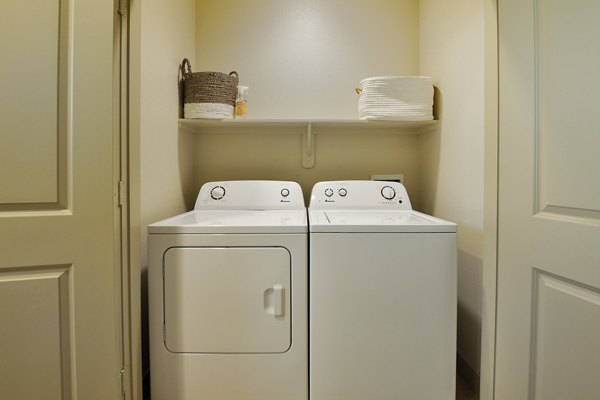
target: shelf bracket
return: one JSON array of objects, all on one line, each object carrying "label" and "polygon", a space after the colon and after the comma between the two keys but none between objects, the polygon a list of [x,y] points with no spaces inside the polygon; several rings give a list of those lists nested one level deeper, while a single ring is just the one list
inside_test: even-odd
[{"label": "shelf bracket", "polygon": [[314,137],[312,131],[312,122],[307,122],[307,127],[306,131],[302,135],[302,153],[302,164],[304,168],[313,168],[315,163],[314,156],[315,149],[314,142]]}]

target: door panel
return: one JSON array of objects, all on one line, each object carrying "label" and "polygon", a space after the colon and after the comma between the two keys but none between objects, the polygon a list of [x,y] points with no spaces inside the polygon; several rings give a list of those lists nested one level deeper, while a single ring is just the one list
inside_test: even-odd
[{"label": "door panel", "polygon": [[110,400],[120,398],[120,358],[118,318],[120,308],[116,278],[113,216],[117,207],[112,189],[116,186],[113,171],[113,3],[100,0],[36,0],[32,3],[12,0],[0,1],[0,86],[0,121],[0,322],[0,397],[13,400],[52,399]]},{"label": "door panel", "polygon": [[599,390],[597,379],[591,371],[597,371],[600,349],[597,339],[600,334],[599,294],[600,290],[600,165],[597,150],[600,146],[600,136],[594,125],[595,108],[600,102],[600,82],[595,71],[600,70],[600,51],[590,38],[600,36],[600,27],[594,20],[600,13],[600,3],[589,0],[574,2],[554,0],[508,0],[499,2],[499,201],[497,330],[495,399],[596,399]]},{"label": "door panel", "polygon": [[[10,393],[10,398],[23,399],[59,399],[68,398],[71,382],[70,359],[70,351],[72,344],[70,340],[70,322],[73,317],[69,306],[70,278],[70,266],[39,266],[15,270],[0,270],[0,317],[3,327],[0,331],[0,343],[11,344],[3,347],[0,374],[3,382],[1,389],[3,394]],[[31,377],[35,377],[35,385],[30,384]]]},{"label": "door panel", "polygon": [[[70,1],[55,1],[36,0],[27,3],[15,0],[6,0],[0,6],[0,24],[2,31],[0,42],[3,58],[0,68],[0,85],[4,94],[0,97],[0,118],[4,128],[0,137],[0,158],[9,168],[0,168],[0,211],[10,209],[53,209],[66,207],[66,156],[69,115],[66,100],[70,95],[68,81],[70,70],[67,56],[69,52],[68,32],[71,28],[69,19]],[[57,204],[61,199],[62,207]]]},{"label": "door panel", "polygon": [[551,207],[554,213],[571,215],[575,212],[586,218],[600,219],[600,188],[598,177],[600,162],[597,152],[600,147],[600,135],[594,133],[594,121],[600,99],[600,79],[594,79],[600,69],[600,46],[590,38],[600,37],[600,28],[597,22],[600,8],[595,0],[582,0],[571,2],[556,0],[539,0],[536,15],[538,23],[534,38],[537,56],[536,76],[538,95],[535,106],[538,119],[536,134],[539,145],[539,164],[537,177],[540,187],[540,211]]},{"label": "door panel", "polygon": [[535,323],[533,333],[533,342],[536,346],[533,350],[534,399],[555,400],[590,398],[590,394],[600,394],[600,382],[597,378],[597,373],[600,369],[600,340],[600,291],[536,270],[534,277],[534,296],[533,319]]}]

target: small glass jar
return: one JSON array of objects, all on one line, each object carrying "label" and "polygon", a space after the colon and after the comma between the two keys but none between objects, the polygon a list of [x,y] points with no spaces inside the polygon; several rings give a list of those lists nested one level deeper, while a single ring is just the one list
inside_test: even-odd
[{"label": "small glass jar", "polygon": [[248,111],[247,106],[247,99],[249,87],[245,86],[238,86],[238,90],[236,102],[235,113],[235,118],[242,118],[246,116]]}]

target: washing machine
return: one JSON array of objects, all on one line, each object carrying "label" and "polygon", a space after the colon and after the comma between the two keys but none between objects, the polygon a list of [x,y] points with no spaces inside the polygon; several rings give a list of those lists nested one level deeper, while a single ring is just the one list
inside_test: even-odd
[{"label": "washing machine", "polygon": [[309,364],[310,400],[362,400],[366,399],[389,400],[454,400],[455,390],[457,281],[456,274],[457,252],[455,224],[412,210],[410,200],[403,185],[396,182],[358,181],[319,182],[313,187],[309,209],[309,288],[309,339],[310,347]]},{"label": "washing machine", "polygon": [[306,400],[308,391],[307,329],[307,215],[300,186],[293,182],[267,181],[228,181],[206,183],[200,190],[194,210],[149,226],[149,320],[151,396],[153,400],[195,400],[199,399],[232,400]]}]

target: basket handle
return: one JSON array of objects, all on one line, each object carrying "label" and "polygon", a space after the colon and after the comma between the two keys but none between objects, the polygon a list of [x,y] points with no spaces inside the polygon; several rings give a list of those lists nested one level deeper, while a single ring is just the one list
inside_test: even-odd
[{"label": "basket handle", "polygon": [[228,74],[231,76],[235,76],[235,78],[239,79],[238,73],[236,71],[232,71]]},{"label": "basket handle", "polygon": [[[192,73],[190,61],[186,58],[184,58],[180,67],[181,72],[184,80]],[[187,66],[187,72],[186,69],[186,64]]]}]

